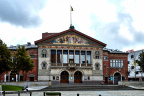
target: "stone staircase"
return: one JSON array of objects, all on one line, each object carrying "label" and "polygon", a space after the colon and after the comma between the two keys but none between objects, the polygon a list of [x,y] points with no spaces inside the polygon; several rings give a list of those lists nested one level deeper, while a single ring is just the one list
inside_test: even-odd
[{"label": "stone staircase", "polygon": [[47,87],[43,89],[40,90],[43,91],[97,91],[100,90],[98,91],[102,90],[100,91],[105,90],[136,90],[136,89],[125,86],[119,85],[95,85],[81,84],[56,84],[58,85],[54,85],[50,87]]}]

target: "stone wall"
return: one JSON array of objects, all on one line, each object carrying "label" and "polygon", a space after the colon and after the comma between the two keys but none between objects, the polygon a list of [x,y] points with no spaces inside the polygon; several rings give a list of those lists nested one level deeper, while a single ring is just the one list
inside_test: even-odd
[{"label": "stone wall", "polygon": [[118,84],[119,85],[132,86],[144,86],[144,81],[121,81],[123,82],[119,81]]}]

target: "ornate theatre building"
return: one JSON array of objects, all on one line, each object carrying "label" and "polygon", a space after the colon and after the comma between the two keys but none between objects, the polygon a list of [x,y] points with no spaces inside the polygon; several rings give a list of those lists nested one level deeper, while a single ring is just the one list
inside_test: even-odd
[{"label": "ornate theatre building", "polygon": [[[97,83],[99,82],[100,83],[104,81],[103,65],[103,57],[104,59],[103,52],[103,48],[107,45],[104,43],[99,41],[80,32],[74,29],[74,26],[70,26],[70,29],[59,33],[43,33],[42,35],[42,39],[35,41],[35,43],[38,47],[38,81],[45,81],[50,80],[54,83]],[[120,73],[120,79],[122,75]]]},{"label": "ornate theatre building", "polygon": [[[28,53],[31,57],[31,58],[34,62],[34,68],[33,70],[28,72],[27,77],[25,77],[26,75],[21,72],[17,73],[11,72],[12,71],[8,72],[2,74],[1,81],[7,82],[12,81],[17,81],[15,82],[22,81],[47,81],[51,80],[53,84],[54,83],[97,83],[118,84],[118,81],[128,80],[128,62],[127,58],[128,54],[124,52],[118,50],[106,49],[106,44],[93,38],[78,31],[74,29],[74,26],[69,26],[71,27],[67,30],[59,33],[43,33],[42,35],[42,39],[35,41],[35,45],[28,44],[24,45]],[[17,50],[17,46],[12,46],[8,48],[12,51],[12,57]]]}]

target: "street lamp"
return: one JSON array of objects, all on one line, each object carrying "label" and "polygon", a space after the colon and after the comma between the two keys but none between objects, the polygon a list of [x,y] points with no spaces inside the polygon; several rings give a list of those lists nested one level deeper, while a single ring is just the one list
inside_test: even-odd
[{"label": "street lamp", "polygon": [[51,70],[49,66],[48,70],[49,76],[49,81],[51,81],[50,78],[50,74]]},{"label": "street lamp", "polygon": [[49,75],[48,87],[49,86],[51,86],[50,74],[51,70],[49,65],[48,71]]}]

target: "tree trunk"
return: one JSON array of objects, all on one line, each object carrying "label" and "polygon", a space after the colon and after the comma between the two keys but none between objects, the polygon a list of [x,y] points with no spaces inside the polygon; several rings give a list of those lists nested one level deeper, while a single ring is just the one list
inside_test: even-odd
[{"label": "tree trunk", "polygon": [[0,75],[0,83],[1,81],[1,73]]},{"label": "tree trunk", "polygon": [[23,74],[23,82],[24,80],[24,71],[22,72]]},{"label": "tree trunk", "polygon": [[25,81],[27,81],[27,72],[25,72],[25,78],[26,76]]}]

